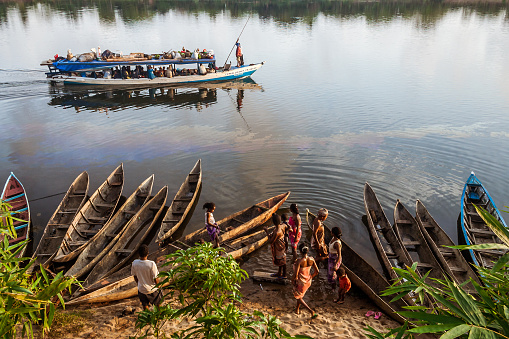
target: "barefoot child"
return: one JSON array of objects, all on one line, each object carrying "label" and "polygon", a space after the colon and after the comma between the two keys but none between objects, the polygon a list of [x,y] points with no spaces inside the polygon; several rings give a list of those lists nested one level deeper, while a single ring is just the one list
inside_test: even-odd
[{"label": "barefoot child", "polygon": [[214,203],[212,202],[208,202],[203,205],[203,209],[206,209],[205,218],[205,225],[212,242],[214,243],[214,247],[218,247],[219,245],[219,237],[220,229],[214,218],[213,213],[216,207]]},{"label": "barefoot child", "polygon": [[[297,302],[295,313],[300,314],[300,307],[303,306],[312,314],[312,318],[316,318],[317,314],[307,305],[303,299],[305,294],[311,285],[312,279],[318,275],[318,268],[316,263],[313,258],[308,256],[308,248],[303,242],[299,247],[302,257],[295,262],[295,266],[293,280],[293,293],[295,298]],[[313,270],[313,273],[310,271]]]},{"label": "barefoot child", "polygon": [[351,287],[351,283],[343,267],[340,267],[337,272],[338,272],[339,280],[338,299],[333,302],[340,304],[344,303],[345,294],[349,291]]},{"label": "barefoot child", "polygon": [[272,220],[275,227],[272,233],[269,233],[267,226],[263,227],[268,237],[268,241],[271,246],[271,250],[273,259],[273,264],[278,267],[278,273],[271,274],[272,277],[276,277],[282,279],[286,279],[286,251],[284,239],[285,231],[283,224],[281,222],[281,217],[274,213],[272,216]]}]

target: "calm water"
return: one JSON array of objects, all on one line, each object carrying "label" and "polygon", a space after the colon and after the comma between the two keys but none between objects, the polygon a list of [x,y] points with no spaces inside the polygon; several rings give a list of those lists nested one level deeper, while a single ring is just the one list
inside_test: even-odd
[{"label": "calm water", "polygon": [[[346,240],[373,262],[377,261],[361,218],[364,213],[362,194],[366,180],[373,186],[390,219],[396,199],[400,199],[413,213],[416,199],[421,199],[440,224],[456,239],[456,222],[463,183],[473,169],[501,208],[509,203],[506,174],[509,163],[509,22],[506,6],[492,5],[458,7],[445,4],[428,5],[332,2],[241,3],[219,2],[101,2],[43,3],[0,4],[0,115],[3,131],[0,135],[0,161],[1,177],[13,171],[24,184],[31,200],[62,192],[83,169],[89,171],[93,191],[120,162],[124,163],[126,178],[124,193],[127,197],[148,175],[155,174],[154,191],[167,184],[172,197],[198,158],[203,160],[204,182],[200,202],[213,201],[217,204],[216,220],[259,201],[288,190],[292,191],[289,201],[298,203],[302,211],[324,207],[331,211],[328,224],[341,226]],[[38,63],[70,48],[76,55],[97,46],[114,51],[155,53],[183,47],[213,49],[221,65],[249,17],[249,22],[241,38],[246,62],[267,62],[248,82],[229,88],[161,88],[137,91],[97,91],[87,88],[54,88],[45,82],[44,68]],[[34,237],[37,242],[61,195],[32,202]],[[204,213],[198,208],[186,231],[201,227]]]}]

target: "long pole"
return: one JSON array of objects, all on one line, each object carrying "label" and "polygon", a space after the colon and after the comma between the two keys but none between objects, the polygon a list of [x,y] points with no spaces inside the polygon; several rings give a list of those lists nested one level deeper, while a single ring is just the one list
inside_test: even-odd
[{"label": "long pole", "polygon": [[244,30],[247,25],[247,24],[250,19],[250,15],[249,15],[247,20],[240,34],[239,35],[239,36],[233,46],[225,62],[223,68],[225,67],[232,52],[235,47],[237,42],[239,41],[240,37],[242,34]]}]

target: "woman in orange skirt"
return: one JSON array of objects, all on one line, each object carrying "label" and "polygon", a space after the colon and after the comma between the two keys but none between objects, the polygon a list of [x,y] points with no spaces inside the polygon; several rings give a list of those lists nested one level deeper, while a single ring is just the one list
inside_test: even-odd
[{"label": "woman in orange skirt", "polygon": [[[300,306],[302,305],[312,314],[312,318],[316,318],[318,315],[304,302],[303,298],[305,294],[311,285],[313,278],[318,275],[319,271],[315,261],[312,257],[308,257],[309,248],[302,243],[299,247],[302,257],[296,260],[295,264],[293,282],[293,292],[297,302],[295,313],[300,314]],[[311,269],[313,269],[313,273],[311,273]]]}]

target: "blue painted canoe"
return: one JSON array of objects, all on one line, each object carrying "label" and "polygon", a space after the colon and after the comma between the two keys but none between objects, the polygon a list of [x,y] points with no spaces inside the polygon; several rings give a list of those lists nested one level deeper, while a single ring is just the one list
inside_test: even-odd
[{"label": "blue painted canoe", "polygon": [[[12,172],[11,172],[5,184],[1,197],[2,200],[10,205],[10,212],[11,216],[20,220],[13,221],[13,225],[16,231],[16,238],[10,239],[8,244],[13,245],[25,240],[28,239],[30,232],[30,212],[28,200],[25,189],[21,183]],[[18,255],[18,257],[23,256],[26,248],[26,246]]]},{"label": "blue painted canoe", "polygon": [[[500,213],[488,192],[473,171],[466,182],[461,199],[461,212],[460,217],[461,233],[458,234],[459,238],[459,242],[468,245],[490,243],[502,243],[498,236],[493,233],[476,211],[474,204],[485,209],[493,216],[497,219],[507,228],[507,226]],[[495,263],[506,251],[502,250],[468,250],[470,259],[474,264],[484,268],[491,269]]]}]

